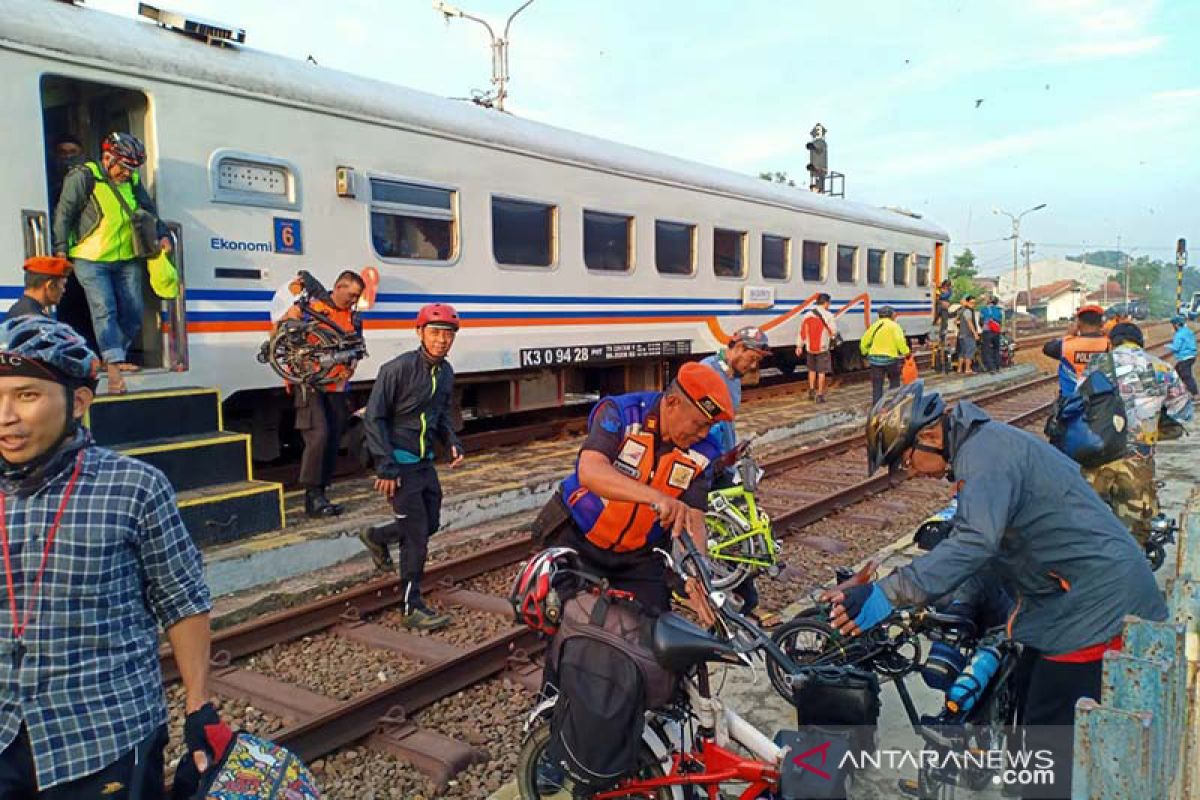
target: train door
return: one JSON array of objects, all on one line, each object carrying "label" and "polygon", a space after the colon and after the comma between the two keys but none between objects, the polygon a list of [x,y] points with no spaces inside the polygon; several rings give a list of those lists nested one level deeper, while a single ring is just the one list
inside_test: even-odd
[{"label": "train door", "polygon": [[[47,201],[51,221],[66,172],[74,165],[100,160],[101,141],[112,131],[128,131],[147,143],[148,158],[139,175],[152,197],[157,159],[153,143],[150,105],[146,94],[138,90],[57,75],[43,75],[41,82],[41,99],[47,170]],[[149,369],[179,367],[179,348],[168,334],[173,314],[153,292],[146,279],[143,292],[144,307],[140,334],[129,346],[130,360]],[[83,289],[73,275],[58,312],[59,319],[73,326],[97,346],[90,311]],[[176,254],[177,267],[182,271],[181,254]]]}]

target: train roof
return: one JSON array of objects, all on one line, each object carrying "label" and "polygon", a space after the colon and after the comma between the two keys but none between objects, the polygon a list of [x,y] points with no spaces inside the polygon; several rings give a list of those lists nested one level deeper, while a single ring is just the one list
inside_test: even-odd
[{"label": "train roof", "polygon": [[674,185],[680,185],[777,205],[805,212],[949,241],[945,229],[911,215],[769,183],[757,178],[610,141],[364,77],[357,76],[244,47],[212,46],[144,21],[47,0],[0,0],[0,46],[51,52],[64,60],[77,60],[103,68],[126,70],[152,78],[210,87],[386,123],[411,130],[478,143]]}]

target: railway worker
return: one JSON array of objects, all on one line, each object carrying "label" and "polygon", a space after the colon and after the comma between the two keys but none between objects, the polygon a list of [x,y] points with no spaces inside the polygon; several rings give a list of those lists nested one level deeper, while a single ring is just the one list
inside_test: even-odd
[{"label": "railway worker", "polygon": [[1181,425],[1193,418],[1193,404],[1184,384],[1169,364],[1144,350],[1144,339],[1141,329],[1133,323],[1123,323],[1114,327],[1109,336],[1112,346],[1111,357],[1094,357],[1083,378],[1095,371],[1101,371],[1119,391],[1124,405],[1128,447],[1124,456],[1095,468],[1082,467],[1082,474],[1143,547],[1150,535],[1150,520],[1159,513],[1155,475],[1154,451],[1159,437],[1160,412]]},{"label": "railway worker", "polygon": [[881,466],[908,468],[920,476],[953,480],[959,488],[951,535],[931,551],[875,583],[828,593],[834,626],[853,636],[882,622],[895,608],[924,605],[947,594],[988,567],[1000,576],[1017,609],[1009,619],[1008,635],[1025,646],[1028,668],[1023,709],[1027,750],[1051,749],[1057,781],[1052,796],[1070,796],[1070,742],[1046,726],[1071,726],[1077,699],[1099,697],[1103,652],[1120,647],[1123,618],[1129,614],[1161,622],[1168,613],[1144,554],[1080,474],[1079,465],[1034,434],[990,419],[978,406],[962,400],[949,410],[938,393],[926,392],[921,380],[892,392],[872,410],[866,429],[868,463],[871,473]]},{"label": "railway worker", "polygon": [[981,355],[983,366],[985,372],[997,372],[1000,368],[1000,339],[1003,323],[1003,312],[1000,308],[998,298],[993,294],[986,305],[978,311],[982,350]]},{"label": "railway worker", "polygon": [[140,211],[151,215],[157,249],[170,253],[171,243],[165,224],[158,218],[155,206],[141,184],[137,171],[147,158],[141,141],[128,133],[113,132],[103,141],[101,162],[89,162],[68,172],[53,215],[54,255],[74,261],[74,273],[85,291],[97,339],[106,367],[110,393],[125,392],[124,374],[140,369],[128,360],[128,348],[141,331],[143,310],[143,287],[146,279],[145,246],[136,222]]},{"label": "railway worker", "polygon": [[206,691],[210,653],[209,594],[203,578],[201,557],[180,518],[172,488],[161,472],[145,463],[97,446],[80,422],[91,403],[99,361],[79,335],[67,325],[34,315],[0,322],[0,546],[7,587],[0,614],[0,799],[99,800],[109,797],[150,799],[163,797],[167,714],[158,649],[160,625],[171,643],[186,694],[184,736],[197,768],[205,770],[211,750],[204,740],[204,726],[220,724]]},{"label": "railway worker", "polygon": [[39,256],[26,259],[23,266],[24,276],[24,291],[22,297],[13,304],[6,313],[5,319],[30,315],[54,319],[57,306],[61,301],[66,288],[67,279],[71,271],[71,263],[64,258]]},{"label": "railway worker", "polygon": [[1187,390],[1194,399],[1197,395],[1197,386],[1193,373],[1193,367],[1197,353],[1197,344],[1195,334],[1188,326],[1185,317],[1177,314],[1170,319],[1174,330],[1172,341],[1166,346],[1176,360],[1175,369]]},{"label": "railway worker", "polygon": [[980,336],[979,324],[973,296],[968,295],[963,298],[958,318],[958,360],[957,371],[967,375],[974,374],[974,362],[977,346]]},{"label": "railway worker", "polygon": [[724,378],[705,365],[694,362],[683,365],[667,391],[623,394],[602,399],[590,414],[587,434],[572,474],[567,477],[539,516],[534,528],[537,539],[576,548],[586,569],[608,579],[613,588],[632,593],[648,614],[656,615],[670,609],[671,592],[667,564],[653,549],[663,547],[668,536],[691,535],[699,548],[706,548],[705,513],[712,472],[707,466],[721,455],[721,447],[711,429],[719,422],[734,422],[734,404]]},{"label": "railway worker", "polygon": [[1059,395],[1065,397],[1074,394],[1081,376],[1095,355],[1108,351],[1112,347],[1103,327],[1104,312],[1099,305],[1083,305],[1076,313],[1076,320],[1063,338],[1050,341],[1042,347],[1043,354],[1058,361]]},{"label": "railway worker", "polygon": [[896,388],[900,383],[902,364],[904,358],[910,351],[903,328],[895,320],[895,310],[890,306],[884,305],[877,311],[879,319],[868,328],[860,341],[860,352],[868,360],[872,389],[872,405],[878,402],[883,393],[883,382],[886,375],[890,390]]},{"label": "railway worker", "polygon": [[836,317],[830,312],[831,296],[827,293],[820,293],[817,297],[815,306],[805,316],[800,326],[796,354],[805,357],[808,374],[808,398],[819,403],[826,402],[824,394],[827,376],[832,372],[832,348],[835,344],[838,335]]},{"label": "railway worker", "polygon": [[431,609],[422,598],[421,585],[426,563],[429,538],[440,528],[442,492],[434,461],[436,444],[441,444],[449,452],[453,469],[464,461],[463,449],[452,427],[451,411],[455,373],[447,359],[461,323],[454,307],[434,302],[421,308],[415,321],[420,347],[391,360],[380,368],[367,405],[364,422],[368,447],[375,461],[376,473],[375,489],[389,500],[395,517],[392,522],[366,530],[359,535],[379,569],[388,569],[392,563],[389,546],[398,540],[404,625],[416,630],[434,630],[451,624],[451,616]]},{"label": "railway worker", "polygon": [[[311,518],[339,516],[344,507],[329,501],[327,492],[332,480],[340,442],[350,412],[348,390],[356,363],[335,366],[328,376],[331,380],[316,387],[302,384],[289,388],[293,395],[295,408],[295,428],[300,431],[305,444],[299,474],[299,483],[305,487],[305,514]],[[309,298],[309,305],[312,310],[328,318],[344,333],[362,333],[362,322],[356,308],[365,287],[364,279],[355,271],[345,270],[338,276],[327,300],[319,297]],[[283,319],[301,319],[304,313],[298,305],[292,305],[283,315]]]}]

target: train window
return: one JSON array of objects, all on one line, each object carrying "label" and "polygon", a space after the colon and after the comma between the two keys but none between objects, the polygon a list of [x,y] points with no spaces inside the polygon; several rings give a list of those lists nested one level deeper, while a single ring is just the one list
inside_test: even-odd
[{"label": "train window", "polygon": [[909,254],[897,252],[893,254],[893,285],[898,286],[908,286],[908,278]]},{"label": "train window", "polygon": [[655,220],[655,244],[656,266],[658,273],[680,275],[693,275],[695,266],[695,237],[696,227],[690,224]]},{"label": "train window", "polygon": [[291,163],[281,159],[229,150],[217,150],[210,159],[210,178],[212,190],[212,200],[216,202],[294,210],[301,208],[298,171]]},{"label": "train window", "polygon": [[837,245],[837,283],[854,284],[857,280],[857,254],[858,250],[857,246]]},{"label": "train window", "polygon": [[882,285],[884,282],[884,260],[885,252],[882,250],[868,249],[867,280],[869,284],[876,285]]},{"label": "train window", "polygon": [[745,256],[746,236],[745,232],[726,229],[715,228],[713,234],[713,262],[714,274],[719,277],[730,277],[741,278],[745,277]]},{"label": "train window", "polygon": [[629,271],[632,267],[633,217],[585,210],[583,214],[583,235],[584,257],[586,267],[592,270],[621,272]]},{"label": "train window", "polygon": [[455,191],[445,188],[379,178],[370,178],[371,197],[370,216],[372,245],[380,258],[410,261],[447,262],[454,258],[457,244],[455,209]]},{"label": "train window", "polygon": [[762,275],[764,279],[787,280],[790,272],[790,238],[763,234],[762,239]]},{"label": "train window", "polygon": [[916,285],[920,287],[924,287],[929,285],[930,273],[930,264],[931,260],[929,256],[915,255],[916,267]]},{"label": "train window", "polygon": [[802,279],[807,282],[818,282],[824,280],[825,268],[825,255],[826,247],[825,243],[818,242],[804,241],[802,255]]},{"label": "train window", "polygon": [[556,207],[552,205],[497,197],[492,197],[492,219],[493,253],[498,264],[521,266],[550,267],[554,260],[554,248]]}]

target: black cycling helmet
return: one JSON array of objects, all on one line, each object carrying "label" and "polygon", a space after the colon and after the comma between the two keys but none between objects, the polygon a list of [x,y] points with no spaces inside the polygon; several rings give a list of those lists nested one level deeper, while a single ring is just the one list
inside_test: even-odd
[{"label": "black cycling helmet", "polygon": [[131,134],[122,132],[112,132],[102,142],[102,151],[113,155],[118,161],[131,169],[135,169],[143,165],[146,159],[145,147],[139,139]]},{"label": "black cycling helmet", "polygon": [[882,305],[877,310],[877,316],[883,318],[894,318],[895,314],[895,309],[889,305]]},{"label": "black cycling helmet", "polygon": [[1144,336],[1140,327],[1133,323],[1129,322],[1123,322],[1115,325],[1110,332],[1109,336],[1112,346],[1116,347],[1122,344],[1131,342],[1136,344],[1139,347],[1144,347]]},{"label": "black cycling helmet", "polygon": [[940,419],[946,408],[945,402],[937,392],[925,393],[923,380],[918,380],[890,392],[882,397],[872,409],[866,425],[866,439],[868,462],[868,474],[872,474],[882,465],[892,466],[896,464],[904,452],[913,446],[919,431]]},{"label": "black cycling helmet", "polygon": [[[45,317],[31,315],[12,318],[0,323],[0,361],[7,368],[62,383],[70,389],[81,386],[95,388],[99,365],[99,359],[88,346],[86,340],[70,326]],[[34,372],[25,371],[23,362],[33,362]]]}]

